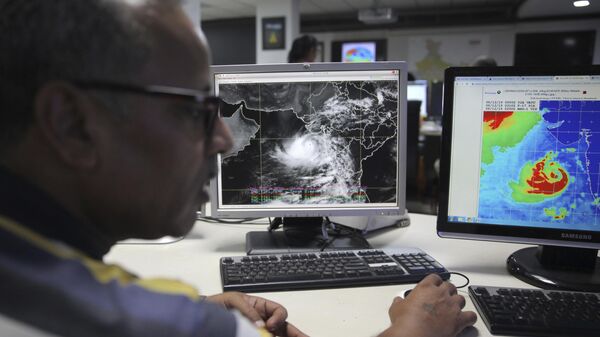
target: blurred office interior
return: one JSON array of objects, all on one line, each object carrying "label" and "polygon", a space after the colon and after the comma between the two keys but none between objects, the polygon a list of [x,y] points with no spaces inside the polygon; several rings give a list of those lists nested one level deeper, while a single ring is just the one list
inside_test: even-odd
[{"label": "blurred office interior", "polygon": [[344,57],[344,43],[364,43],[367,49],[371,48],[373,60],[406,61],[410,72],[426,89],[425,98],[413,99],[408,97],[407,166],[407,206],[410,212],[436,214],[442,109],[443,73],[448,66],[469,66],[483,56],[491,57],[499,66],[578,65],[600,64],[600,0],[580,1],[562,0],[264,0],[185,0],[184,5],[188,13],[204,32],[212,48],[213,64],[221,65],[232,64],[285,63],[293,40],[302,34],[310,34],[319,40],[316,62],[340,62]]}]

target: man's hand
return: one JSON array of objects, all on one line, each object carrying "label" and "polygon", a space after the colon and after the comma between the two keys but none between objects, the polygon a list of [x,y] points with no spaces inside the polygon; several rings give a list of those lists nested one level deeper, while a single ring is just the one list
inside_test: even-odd
[{"label": "man's hand", "polygon": [[264,299],[260,297],[252,296],[243,293],[235,292],[228,292],[207,297],[208,301],[221,304],[228,309],[236,309],[243,315],[253,322],[259,327],[264,327],[276,336],[287,337],[309,337],[291,324],[286,321],[288,315],[286,309],[278,303]]},{"label": "man's hand", "polygon": [[455,336],[467,327],[473,325],[478,318],[473,311],[462,311],[465,305],[465,298],[457,293],[456,287],[450,283],[444,281],[437,275],[429,275],[416,286],[405,299],[399,297],[395,298],[389,310],[389,315],[392,323],[391,327],[382,333],[380,337],[402,337],[406,336],[417,337],[451,337]]}]

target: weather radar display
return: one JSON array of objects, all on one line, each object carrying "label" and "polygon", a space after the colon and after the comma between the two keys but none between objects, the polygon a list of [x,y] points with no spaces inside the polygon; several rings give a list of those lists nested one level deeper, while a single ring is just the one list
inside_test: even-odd
[{"label": "weather radar display", "polygon": [[[482,219],[505,219],[515,222],[536,223],[540,226],[562,228],[583,229],[600,224],[599,214],[600,202],[600,101],[570,100],[540,100],[538,111],[483,111],[483,124],[478,217]],[[591,218],[595,223],[589,224]]]},{"label": "weather radar display", "polygon": [[372,62],[376,60],[376,42],[354,42],[352,43],[344,43],[342,46],[342,62]]}]

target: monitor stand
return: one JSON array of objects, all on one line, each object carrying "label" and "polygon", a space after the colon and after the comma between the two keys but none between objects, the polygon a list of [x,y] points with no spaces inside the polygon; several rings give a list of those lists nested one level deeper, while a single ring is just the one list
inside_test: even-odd
[{"label": "monitor stand", "polygon": [[[344,250],[367,249],[371,248],[369,244],[365,238],[357,232],[344,234],[335,230],[335,226],[329,223],[327,219],[321,217],[295,218],[285,217],[287,218],[276,218],[271,224],[268,231],[258,231],[248,232],[246,236],[246,251],[248,255],[261,255],[291,253],[300,253],[335,250]],[[283,231],[275,231],[280,225],[283,225]]]},{"label": "monitor stand", "polygon": [[590,249],[550,246],[539,246],[518,250],[507,259],[507,267],[510,273],[521,280],[532,285],[545,289],[570,290],[596,292],[600,292],[600,258],[598,258],[598,250]]}]

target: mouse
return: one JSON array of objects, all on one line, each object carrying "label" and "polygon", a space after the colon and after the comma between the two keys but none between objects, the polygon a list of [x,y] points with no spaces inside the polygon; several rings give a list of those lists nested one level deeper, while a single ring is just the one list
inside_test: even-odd
[{"label": "mouse", "polygon": [[404,299],[408,296],[413,289],[414,288],[409,288],[411,289],[406,289],[401,291],[396,295],[399,297],[400,297]]}]

